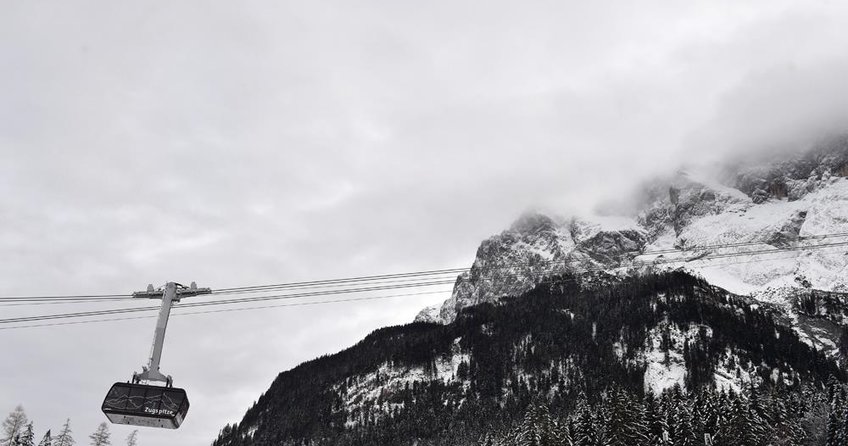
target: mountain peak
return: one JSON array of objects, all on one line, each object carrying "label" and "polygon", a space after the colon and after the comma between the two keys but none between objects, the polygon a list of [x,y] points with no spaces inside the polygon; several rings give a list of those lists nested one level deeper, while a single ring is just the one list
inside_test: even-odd
[{"label": "mountain peak", "polygon": [[[623,274],[628,270],[640,270],[653,261],[660,270],[681,267],[708,278],[737,293],[756,295],[771,287],[797,286],[799,276],[815,288],[832,291],[848,291],[848,280],[843,272],[848,268],[848,257],[838,252],[821,250],[811,253],[795,250],[783,259],[752,258],[747,266],[738,266],[731,261],[687,260],[691,250],[707,246],[743,245],[739,249],[762,250],[788,247],[803,241],[805,237],[842,233],[848,221],[848,134],[826,139],[806,151],[785,153],[779,158],[750,159],[708,168],[685,167],[672,177],[653,181],[640,198],[634,216],[619,215],[560,218],[537,212],[524,213],[509,229],[482,242],[470,271],[458,277],[452,296],[441,307],[436,318],[434,308],[423,311],[415,320],[450,323],[462,308],[524,293],[553,275],[597,271]],[[698,255],[725,254],[732,251],[713,248]]]},{"label": "mountain peak", "polygon": [[539,211],[526,211],[510,226],[509,231],[520,233],[535,233],[554,230],[559,226],[554,217],[544,214]]}]

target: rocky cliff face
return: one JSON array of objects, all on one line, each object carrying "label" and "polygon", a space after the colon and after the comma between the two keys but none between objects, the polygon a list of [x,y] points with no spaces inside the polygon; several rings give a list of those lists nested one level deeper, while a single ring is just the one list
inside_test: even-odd
[{"label": "rocky cliff face", "polygon": [[791,201],[802,199],[805,195],[827,185],[831,177],[848,177],[848,139],[844,136],[835,136],[821,141],[816,147],[802,153],[790,155],[782,159],[769,162],[743,161],[743,168],[726,167],[724,176],[726,181],[745,193],[757,203],[761,203],[771,199],[787,199]]},{"label": "rocky cliff face", "polygon": [[611,267],[618,267],[631,261],[644,247],[649,239],[647,233],[632,219],[612,217],[557,219],[539,214],[528,214],[521,217],[510,229],[484,241],[478,249],[476,259],[469,272],[458,276],[451,298],[438,308],[429,308],[422,311],[415,320],[433,322],[451,322],[460,309],[486,302],[493,302],[503,297],[523,294],[551,276],[566,273],[582,273],[599,271]]},{"label": "rocky cliff face", "polygon": [[616,275],[627,275],[638,271],[682,269],[696,274],[729,291],[784,306],[789,319],[798,320],[790,298],[794,291],[814,289],[826,292],[848,292],[848,252],[837,244],[848,240],[848,135],[825,140],[808,151],[784,155],[782,159],[737,161],[717,169],[686,169],[669,179],[656,181],[646,188],[636,212],[630,215],[598,217],[565,218],[533,214],[523,216],[509,229],[484,241],[469,272],[458,277],[452,296],[442,306],[423,310],[416,320],[450,323],[462,308],[521,294],[554,275],[565,273],[592,274],[601,271]]}]

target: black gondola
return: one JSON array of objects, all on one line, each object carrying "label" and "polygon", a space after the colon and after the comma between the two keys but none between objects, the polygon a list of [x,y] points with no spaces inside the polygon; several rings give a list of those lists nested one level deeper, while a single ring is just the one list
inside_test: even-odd
[{"label": "black gondola", "polygon": [[[180,427],[189,409],[189,403],[186,393],[183,389],[173,388],[172,376],[163,374],[159,368],[167,325],[172,304],[183,298],[212,293],[210,288],[198,288],[194,282],[188,287],[169,281],[164,287],[157,290],[152,285],[148,285],[147,291],[133,293],[133,298],[154,299],[162,299],[160,310],[154,334],[153,344],[148,364],[142,367],[142,373],[132,373],[132,382],[124,383],[120,382],[113,385],[104,400],[101,409],[111,423],[149,427],[176,429]],[[144,382],[163,382],[166,386],[154,386],[140,383]]]},{"label": "black gondola", "polygon": [[115,383],[108,393],[102,405],[102,411],[112,423],[151,427],[177,429],[185,418],[189,407],[189,403],[185,390],[177,388],[125,383]]}]

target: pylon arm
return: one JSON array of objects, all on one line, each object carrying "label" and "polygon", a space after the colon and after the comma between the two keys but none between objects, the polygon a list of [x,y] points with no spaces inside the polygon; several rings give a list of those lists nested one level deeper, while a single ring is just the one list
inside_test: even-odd
[{"label": "pylon arm", "polygon": [[212,292],[209,288],[198,289],[194,283],[188,288],[169,281],[163,291],[158,292],[153,290],[151,285],[146,292],[135,293],[133,297],[144,298],[161,298],[162,301],[154,333],[154,337],[150,355],[147,366],[142,366],[142,373],[133,373],[133,381],[155,381],[164,382],[167,386],[172,386],[172,378],[160,372],[160,363],[167,326],[173,302],[177,302],[183,297],[195,296],[201,294],[208,294]]},{"label": "pylon arm", "polygon": [[159,368],[165,335],[172,305],[176,294],[176,284],[170,281],[165,288],[154,334],[154,338],[148,365],[144,367],[142,372],[134,374],[134,379],[138,380],[155,381],[164,382],[170,384],[171,379],[160,372]]}]

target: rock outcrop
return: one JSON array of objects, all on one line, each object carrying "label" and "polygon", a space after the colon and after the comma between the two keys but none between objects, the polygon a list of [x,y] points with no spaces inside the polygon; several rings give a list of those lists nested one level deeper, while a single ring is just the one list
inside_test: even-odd
[{"label": "rock outcrop", "polygon": [[807,288],[837,292],[848,292],[848,254],[844,249],[831,249],[828,245],[848,240],[848,217],[848,135],[825,140],[810,150],[758,164],[735,162],[728,167],[710,170],[689,168],[668,179],[656,180],[646,187],[633,215],[562,218],[535,213],[524,215],[507,230],[484,241],[480,246],[471,269],[458,277],[451,297],[438,310],[431,308],[422,311],[415,320],[450,323],[462,308],[522,294],[550,277],[566,273],[591,274],[602,271],[614,275],[625,275],[636,271],[682,269],[700,275],[716,285],[738,294],[751,296],[774,295],[774,289],[787,289],[787,296],[803,282]]}]

